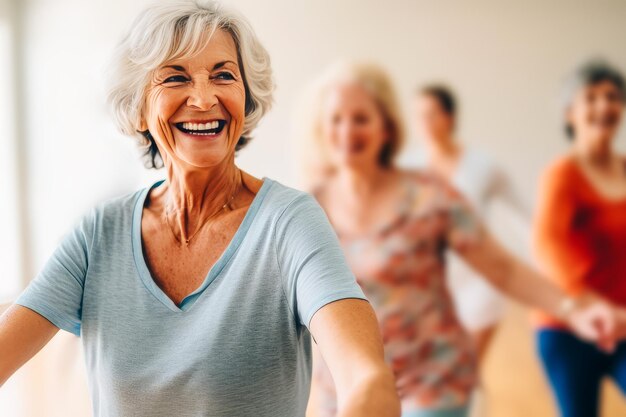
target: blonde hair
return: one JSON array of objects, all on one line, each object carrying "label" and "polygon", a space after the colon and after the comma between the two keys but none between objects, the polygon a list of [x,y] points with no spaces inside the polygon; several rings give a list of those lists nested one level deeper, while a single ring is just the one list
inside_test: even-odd
[{"label": "blonde hair", "polygon": [[322,137],[322,118],[324,101],[333,87],[341,83],[353,83],[363,87],[377,103],[385,121],[389,132],[389,138],[387,143],[383,148],[379,157],[379,161],[382,166],[391,166],[404,143],[404,129],[400,109],[392,82],[386,71],[378,65],[370,62],[342,61],[331,66],[314,82],[310,86],[304,97],[305,105],[301,106],[298,124],[302,130],[300,134],[307,142],[302,156],[304,171],[304,180],[309,187],[322,178],[331,174],[334,169]]},{"label": "blonde hair", "polygon": [[153,4],[145,9],[134,21],[129,31],[117,47],[109,69],[109,86],[108,101],[112,108],[114,120],[122,133],[136,138],[145,151],[146,167],[157,168],[163,163],[151,133],[138,131],[145,98],[145,93],[152,72],[165,62],[183,57],[196,55],[203,49],[217,29],[224,30],[232,36],[236,46],[245,88],[245,120],[242,135],[235,148],[239,151],[250,139],[250,135],[262,117],[271,108],[274,85],[269,55],[260,42],[248,21],[241,15],[212,0],[176,0]]}]

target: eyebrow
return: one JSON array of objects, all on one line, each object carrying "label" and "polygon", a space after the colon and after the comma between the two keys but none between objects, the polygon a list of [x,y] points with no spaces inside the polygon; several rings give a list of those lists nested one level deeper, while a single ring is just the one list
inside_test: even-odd
[{"label": "eyebrow", "polygon": [[161,67],[161,69],[170,68],[171,68],[178,71],[184,72],[185,70],[186,69],[182,66],[176,65],[168,65]]},{"label": "eyebrow", "polygon": [[226,60],[227,61],[222,61],[215,64],[213,68],[214,70],[217,69],[221,68],[227,64],[229,63],[234,65],[237,66],[237,65],[234,61]]},{"label": "eyebrow", "polygon": [[[233,61],[229,60],[225,60],[217,63],[213,66],[213,70],[215,70],[224,67],[225,65],[231,63],[229,64],[238,65]],[[187,70],[183,66],[177,65],[167,65],[160,68],[163,68],[161,69],[169,68],[174,69],[174,70],[183,72]]]}]

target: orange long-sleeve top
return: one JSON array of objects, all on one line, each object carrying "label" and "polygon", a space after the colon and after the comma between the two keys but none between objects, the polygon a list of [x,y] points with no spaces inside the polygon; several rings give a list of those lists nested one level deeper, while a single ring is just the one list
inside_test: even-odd
[{"label": "orange long-sleeve top", "polygon": [[[587,291],[591,291],[618,305],[626,306],[626,197],[618,200],[601,195],[585,176],[572,157],[562,157],[547,169],[540,182],[538,205],[534,225],[534,251],[543,273],[567,293],[576,295]],[[536,312],[534,322],[541,327],[560,328],[566,327],[563,323],[543,312]]]}]

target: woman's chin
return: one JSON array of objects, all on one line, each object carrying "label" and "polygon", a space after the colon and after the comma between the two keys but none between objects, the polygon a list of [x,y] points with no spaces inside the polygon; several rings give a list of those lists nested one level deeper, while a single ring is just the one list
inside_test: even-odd
[{"label": "woman's chin", "polygon": [[223,164],[230,152],[226,147],[211,147],[211,149],[190,149],[183,146],[183,149],[177,149],[178,158],[183,161],[188,165],[198,168],[211,168]]},{"label": "woman's chin", "polygon": [[616,129],[597,129],[593,134],[593,141],[597,144],[609,145],[613,140],[617,133]]}]

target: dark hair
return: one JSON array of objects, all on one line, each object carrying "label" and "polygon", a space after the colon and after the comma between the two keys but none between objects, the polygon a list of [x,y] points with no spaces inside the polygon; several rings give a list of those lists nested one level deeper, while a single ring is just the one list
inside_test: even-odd
[{"label": "dark hair", "polygon": [[[566,80],[563,95],[563,100],[565,109],[569,107],[576,93],[583,88],[607,81],[613,83],[620,93],[623,104],[626,102],[626,85],[624,77],[620,71],[607,61],[600,59],[594,59],[586,62],[578,67],[570,74]],[[569,140],[573,140],[575,135],[574,127],[566,120],[564,128],[566,136]]]},{"label": "dark hair", "polygon": [[446,86],[439,84],[430,84],[425,86],[418,89],[417,93],[418,95],[429,96],[435,98],[439,103],[442,108],[447,114],[453,118],[456,116],[457,108],[457,102],[454,94],[451,89]]}]

